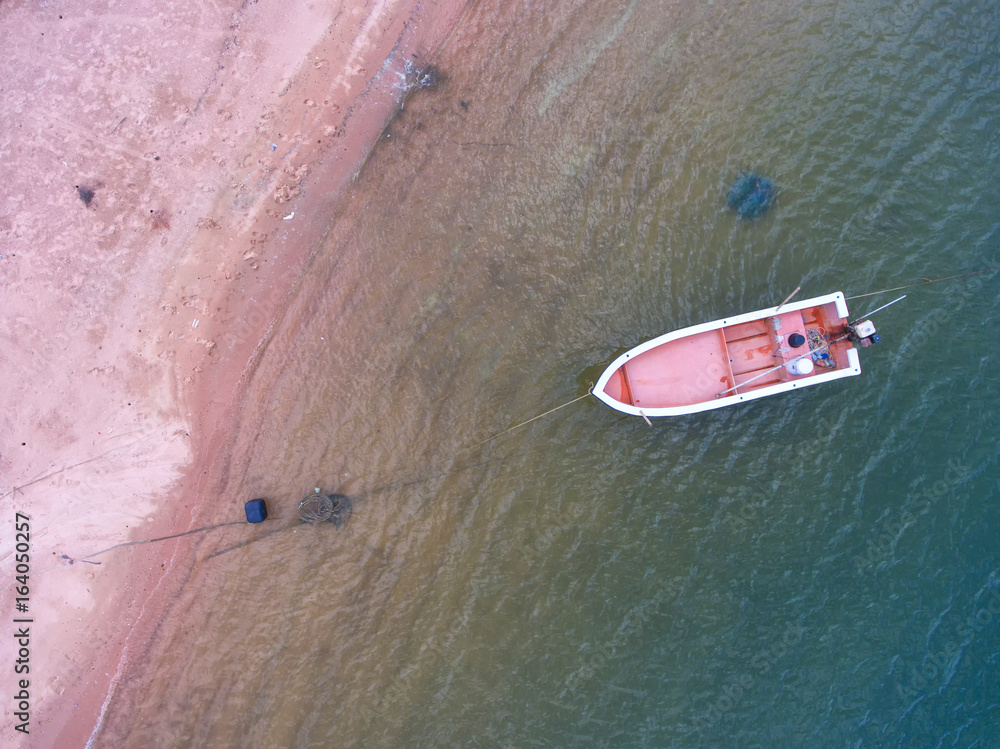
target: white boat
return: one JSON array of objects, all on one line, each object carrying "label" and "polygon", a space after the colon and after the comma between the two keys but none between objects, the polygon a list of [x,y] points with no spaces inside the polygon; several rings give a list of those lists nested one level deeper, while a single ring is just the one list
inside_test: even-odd
[{"label": "white boat", "polygon": [[620,412],[647,417],[684,415],[727,406],[861,374],[858,349],[880,341],[870,320],[851,322],[843,292],[832,294],[729,317],[673,331],[646,342],[620,355],[602,374],[592,391],[600,400]]}]

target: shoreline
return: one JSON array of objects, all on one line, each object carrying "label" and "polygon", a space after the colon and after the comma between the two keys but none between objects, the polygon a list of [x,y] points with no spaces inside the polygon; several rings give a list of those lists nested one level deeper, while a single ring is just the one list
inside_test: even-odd
[{"label": "shoreline", "polygon": [[[20,137],[7,181],[24,192],[16,211],[0,212],[0,232],[11,239],[11,258],[0,258],[0,290],[9,306],[25,312],[4,330],[6,360],[23,362],[0,390],[5,403],[4,431],[14,438],[0,446],[0,492],[9,507],[32,516],[32,612],[35,616],[30,746],[82,746],[96,743],[105,712],[113,706],[152,639],[169,624],[172,599],[196,564],[188,538],[112,550],[87,564],[82,557],[124,541],[155,538],[224,520],[241,520],[244,497],[213,497],[231,466],[242,385],[271,336],[333,218],[340,195],[362,166],[402,99],[400,69],[415,56],[432,59],[466,8],[463,0],[426,7],[418,0],[318,11],[304,3],[240,5],[166,16],[152,3],[133,2],[134,15],[150,24],[123,28],[120,17],[6,6],[0,12],[0,37],[9,40],[27,28],[39,33],[14,46],[4,70],[8,96],[20,83],[24,101],[7,118],[55,125]],[[61,69],[31,98],[40,62],[60,35]],[[60,137],[64,150],[79,152],[62,161],[68,171],[86,172],[86,179],[31,181],[30,175],[58,169]],[[142,56],[148,80],[120,79],[112,70],[129,63],[129,52]],[[13,529],[0,542],[4,570],[12,566]],[[181,60],[176,55],[192,25],[201,31]],[[78,247],[97,247],[105,256],[90,263]],[[13,744],[22,738],[8,722],[0,735]],[[88,54],[106,64],[87,68]],[[111,272],[111,257],[126,269]],[[105,107],[87,107],[102,96]]]}]

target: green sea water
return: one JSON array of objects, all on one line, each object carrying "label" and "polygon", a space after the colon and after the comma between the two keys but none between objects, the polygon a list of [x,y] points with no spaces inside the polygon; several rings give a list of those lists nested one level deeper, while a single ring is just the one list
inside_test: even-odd
[{"label": "green sea water", "polygon": [[[143,674],[113,699],[97,743],[117,746],[1000,747],[1000,380],[998,275],[989,273],[921,287],[875,318],[884,343],[861,352],[863,375],[746,405],[646,424],[585,399],[471,449],[467,447],[579,396],[619,352],[668,330],[776,304],[801,284],[801,299],[841,290],[850,296],[1000,265],[1000,3],[934,1],[486,2],[473,6],[436,59],[443,82],[410,98],[366,164],[248,385],[238,454],[222,489],[230,497],[268,496],[277,520],[293,518],[296,500],[318,485],[356,498],[347,527],[302,527],[199,563],[170,617],[191,622],[155,642]],[[778,185],[777,203],[760,221],[743,221],[725,206],[727,190],[742,169],[759,171]],[[899,296],[885,293],[849,302],[858,315]],[[201,541],[204,560],[221,542]]]}]

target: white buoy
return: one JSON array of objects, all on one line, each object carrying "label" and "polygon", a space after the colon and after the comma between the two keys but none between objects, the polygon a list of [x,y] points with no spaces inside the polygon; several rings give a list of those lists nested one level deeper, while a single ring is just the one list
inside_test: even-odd
[{"label": "white buoy", "polygon": [[789,373],[793,375],[806,375],[812,373],[814,368],[813,360],[807,357],[803,357],[789,362],[786,364],[786,368]]}]

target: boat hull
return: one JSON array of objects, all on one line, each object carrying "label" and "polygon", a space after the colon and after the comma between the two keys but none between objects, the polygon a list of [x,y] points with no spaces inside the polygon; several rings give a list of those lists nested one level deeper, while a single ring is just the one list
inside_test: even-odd
[{"label": "boat hull", "polygon": [[[861,368],[856,348],[844,337],[848,314],[844,293],[837,293],[734,316],[673,331],[646,342],[620,355],[602,374],[592,391],[600,400],[620,412],[650,417],[683,415],[723,407],[860,374]],[[819,344],[826,355],[810,373],[800,375],[790,371],[798,360],[812,360],[808,347]],[[796,332],[810,342],[794,347]]]}]

